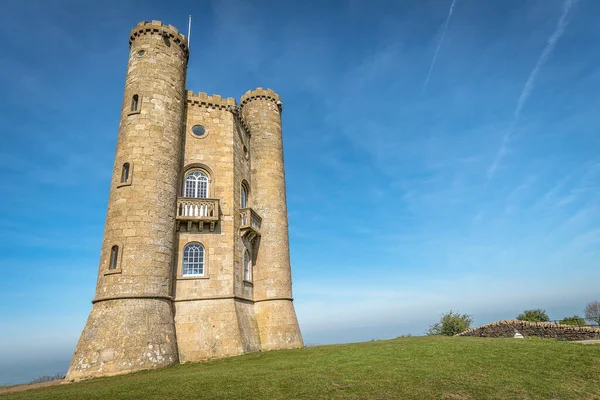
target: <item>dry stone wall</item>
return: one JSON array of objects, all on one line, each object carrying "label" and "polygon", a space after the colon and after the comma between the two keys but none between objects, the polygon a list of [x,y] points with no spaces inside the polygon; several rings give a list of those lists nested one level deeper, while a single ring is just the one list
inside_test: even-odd
[{"label": "dry stone wall", "polygon": [[533,336],[544,338],[554,338],[560,340],[579,340],[600,339],[600,328],[584,326],[578,326],[564,325],[546,322],[534,322],[514,320],[503,320],[470,329],[459,334],[457,336],[491,337],[496,338],[510,338],[514,337],[515,333],[519,333],[526,337]]}]

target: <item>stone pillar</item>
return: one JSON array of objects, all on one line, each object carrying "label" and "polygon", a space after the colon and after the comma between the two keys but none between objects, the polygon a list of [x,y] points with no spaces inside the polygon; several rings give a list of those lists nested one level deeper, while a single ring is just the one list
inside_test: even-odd
[{"label": "stone pillar", "polygon": [[186,38],[170,25],[164,25],[159,21],[139,23],[130,33],[130,51],[116,153],[98,275],[96,292],[91,312],[78,344],[66,378],[72,380],[125,373],[143,369],[164,367],[178,362],[178,356],[173,318],[171,286],[176,201],[181,159],[188,50]]},{"label": "stone pillar", "polygon": [[293,348],[303,347],[303,343],[292,301],[292,288],[288,233],[288,224],[281,121],[281,104],[279,96],[270,89],[265,90],[260,88],[245,93],[241,100],[242,117],[250,129],[251,137],[250,142],[252,183],[250,205],[262,217],[261,234],[253,276],[255,309],[262,350]]}]

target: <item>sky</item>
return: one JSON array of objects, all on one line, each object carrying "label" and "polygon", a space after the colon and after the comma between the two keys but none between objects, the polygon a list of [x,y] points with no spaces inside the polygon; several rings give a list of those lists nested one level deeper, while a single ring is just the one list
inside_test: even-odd
[{"label": "sky", "polygon": [[0,119],[2,123],[0,153],[0,385],[28,381],[41,375],[65,372],[90,310],[94,292],[127,64],[129,30],[140,21],[157,19],[186,31],[188,14],[193,15],[187,89],[238,98],[249,89],[268,86],[280,94],[284,103],[283,122],[294,302],[306,345],[362,341],[423,334],[446,311],[453,310],[472,315],[475,325],[513,318],[524,309],[543,308],[553,320],[582,313],[586,303],[600,299],[600,135],[599,2],[559,0],[265,1],[157,1],[3,0],[0,15],[0,32],[4,38],[0,61]]}]

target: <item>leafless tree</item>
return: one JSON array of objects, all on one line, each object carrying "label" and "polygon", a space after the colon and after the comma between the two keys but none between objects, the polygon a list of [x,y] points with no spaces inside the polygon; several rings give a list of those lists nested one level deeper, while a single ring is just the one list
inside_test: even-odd
[{"label": "leafless tree", "polygon": [[585,315],[585,319],[593,321],[597,324],[600,325],[600,301],[594,301],[587,304],[584,310]]}]

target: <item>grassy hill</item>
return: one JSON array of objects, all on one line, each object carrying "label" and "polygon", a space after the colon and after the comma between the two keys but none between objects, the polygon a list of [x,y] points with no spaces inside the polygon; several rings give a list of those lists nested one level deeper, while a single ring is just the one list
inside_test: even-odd
[{"label": "grassy hill", "polygon": [[600,399],[600,345],[588,345],[533,338],[523,340],[462,337],[413,337],[362,343],[311,347],[303,349],[251,354],[233,358],[181,365],[168,368],[39,389],[0,396],[3,399],[144,399],[233,399],[237,400],[276,399],[555,399]]}]

